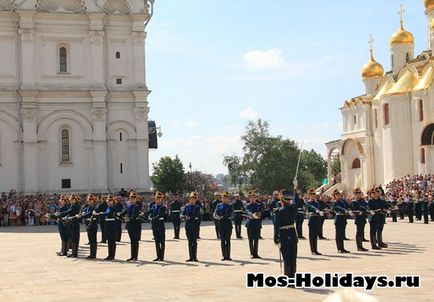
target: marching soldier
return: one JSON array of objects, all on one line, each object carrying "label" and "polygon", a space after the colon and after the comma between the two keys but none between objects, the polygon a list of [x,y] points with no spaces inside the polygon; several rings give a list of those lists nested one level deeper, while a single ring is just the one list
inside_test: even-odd
[{"label": "marching soldier", "polygon": [[96,199],[94,195],[90,194],[87,197],[86,205],[83,210],[82,214],[82,218],[84,218],[87,232],[88,239],[90,246],[90,255],[86,259],[95,259],[97,251],[97,232],[98,228],[96,215],[92,215],[95,209],[95,203]]},{"label": "marching soldier", "polygon": [[175,193],[173,197],[173,201],[170,205],[170,216],[174,229],[174,238],[172,239],[180,239],[180,229],[181,221],[180,214],[182,205],[181,204],[179,200],[179,195]]},{"label": "marching soldier", "polygon": [[[216,192],[214,194],[214,199],[211,204],[212,213],[214,213],[218,205],[219,203],[220,205],[219,194],[220,193]],[[220,239],[219,226],[218,227],[219,222],[218,220],[213,218],[214,226],[215,226],[215,230],[217,238],[218,239]]]},{"label": "marching soldier", "polygon": [[256,192],[251,191],[247,194],[250,201],[246,208],[246,212],[248,216],[248,221],[246,225],[249,243],[250,254],[252,259],[258,259],[262,258],[258,255],[259,235],[260,237],[261,222],[264,209],[262,204],[258,202]]},{"label": "marching soldier", "polygon": [[[105,220],[105,216],[101,215],[99,218],[99,222],[100,226],[102,239],[101,238],[101,243],[106,243],[107,241],[107,237]],[[100,195],[99,198],[99,203],[97,207],[97,212],[103,213],[107,211],[108,207],[107,201],[102,198],[104,197]]]},{"label": "marching soldier", "polygon": [[162,201],[164,197],[164,194],[158,191],[154,195],[155,204],[151,207],[150,212],[149,218],[151,221],[152,229],[155,242],[156,252],[157,257],[152,261],[164,261],[165,247],[165,227],[164,220],[167,210],[166,206],[162,205]]},{"label": "marching soldier", "polygon": [[69,228],[70,232],[70,236],[72,253],[66,257],[78,258],[78,253],[80,234],[80,227],[78,219],[80,212],[80,207],[77,203],[78,199],[75,194],[71,194],[70,199],[70,207],[64,212],[60,212],[59,214],[64,217],[67,215],[65,219],[68,221]]},{"label": "marching soldier", "polygon": [[374,250],[379,250],[382,248],[376,243],[378,243],[377,239],[377,235],[381,217],[380,213],[381,209],[381,204],[378,198],[377,194],[377,190],[374,188],[368,192],[370,198],[368,202],[368,207],[370,215],[369,215],[368,219],[370,226],[370,234],[371,248]]},{"label": "marching soldier", "polygon": [[235,200],[232,204],[234,211],[234,222],[236,234],[236,238],[238,239],[242,239],[241,233],[243,217],[243,214],[245,211],[244,205],[240,198],[240,193],[239,195],[238,193],[234,195]]},{"label": "marching soldier", "polygon": [[119,217],[125,217],[126,225],[126,229],[127,229],[130,240],[131,257],[127,261],[138,261],[139,245],[139,232],[140,228],[139,225],[141,224],[140,217],[140,208],[137,202],[138,194],[134,191],[130,191],[129,196],[130,203],[123,211],[118,214]]},{"label": "marching soldier", "polygon": [[347,215],[350,209],[346,201],[342,197],[342,193],[336,189],[333,193],[333,196],[335,200],[333,205],[333,209],[336,213],[335,222],[334,221],[336,231],[335,235],[336,245],[339,253],[350,253],[350,251],[346,250],[344,246],[345,231],[347,223]]},{"label": "marching soldier", "polygon": [[410,194],[408,194],[406,198],[407,205],[406,209],[407,215],[409,219],[409,223],[413,223],[414,221],[414,203]]},{"label": "marching soldier", "polygon": [[231,249],[230,242],[232,231],[232,226],[233,208],[231,204],[229,204],[229,192],[222,192],[221,195],[222,201],[216,208],[213,215],[214,219],[219,220],[219,231],[221,243],[221,247],[223,258],[220,260],[224,261],[226,260],[228,261],[232,261],[230,255]]},{"label": "marching soldier", "polygon": [[306,239],[303,235],[303,226],[304,218],[305,214],[304,207],[305,204],[303,199],[299,190],[297,190],[295,196],[294,201],[297,207],[296,225],[296,229],[297,233],[299,239]]},{"label": "marching soldier", "polygon": [[[107,200],[107,206],[106,211],[102,212],[99,207],[97,213],[96,211],[92,214],[96,215],[100,215],[100,221],[104,221],[104,225],[106,232],[106,237],[108,244],[108,256],[104,260],[112,261],[115,257],[116,251],[116,212],[115,203],[113,195],[108,195]],[[104,218],[105,219],[101,219],[101,217]]]},{"label": "marching soldier", "polygon": [[274,227],[274,243],[279,246],[284,262],[284,273],[287,277],[291,278],[295,277],[297,257],[297,246],[298,240],[296,230],[294,225],[297,213],[297,205],[294,203],[288,190],[282,190],[280,195],[282,206],[276,213],[276,217]]},{"label": "marching soldier", "polygon": [[199,231],[200,226],[199,221],[201,214],[200,207],[196,205],[196,203],[198,196],[196,192],[191,192],[189,199],[188,204],[186,204],[181,213],[181,215],[185,220],[185,224],[186,236],[188,240],[189,255],[189,259],[185,261],[189,262],[193,261],[198,262],[197,255],[197,242]]},{"label": "marching soldier", "polygon": [[49,215],[53,218],[57,219],[57,224],[59,233],[61,240],[61,251],[56,254],[59,256],[67,256],[67,247],[69,238],[67,229],[67,223],[63,221],[63,217],[67,215],[65,214],[59,214],[61,213],[65,213],[68,209],[68,205],[66,201],[66,197],[63,195],[61,195],[59,201],[59,207],[60,205],[59,211],[54,213],[55,214]]},{"label": "marching soldier", "polygon": [[270,210],[271,210],[273,225],[275,221],[275,214],[280,207],[279,197],[279,193],[278,191],[274,191],[273,194],[273,198],[270,203]]},{"label": "marching soldier", "polygon": [[429,222],[429,206],[430,198],[428,194],[428,192],[425,196],[423,203],[423,212],[424,224],[428,224]]},{"label": "marching soldier", "polygon": [[363,199],[363,192],[359,188],[355,188],[353,192],[356,200],[352,203],[353,213],[355,213],[356,235],[356,242],[358,251],[369,251],[363,247],[364,230],[366,223],[366,216],[368,211],[369,211],[368,207],[368,203]]},{"label": "marching soldier", "polygon": [[[116,221],[116,241],[119,242],[121,241],[122,231],[122,220],[118,219]],[[119,215],[123,210],[123,205],[119,196],[116,196],[115,199],[115,205],[116,213]]]},{"label": "marching soldier", "polygon": [[320,209],[320,205],[316,198],[316,193],[314,189],[310,189],[308,192],[309,198],[306,204],[307,210],[310,215],[308,223],[309,229],[309,237],[310,247],[312,255],[323,255],[318,252],[318,239],[320,226],[321,222],[321,217],[324,215]]},{"label": "marching soldier", "polygon": [[382,187],[377,187],[379,188],[376,188],[377,199],[379,200],[380,210],[379,215],[380,213],[380,219],[378,227],[377,238],[378,246],[382,248],[387,248],[388,246],[383,240],[382,231],[383,233],[384,226],[386,223],[386,216],[388,212],[389,214],[389,206],[384,199],[380,197],[384,194],[382,189],[380,188]]},{"label": "marching soldier", "polygon": [[[323,212],[330,210],[328,207],[328,206],[324,200],[325,196],[326,195],[319,195],[317,199],[317,200],[319,204],[319,210]],[[323,234],[323,226],[326,218],[325,215],[321,215],[323,216],[320,216],[320,222],[318,238],[322,240],[326,240],[327,239]]]}]

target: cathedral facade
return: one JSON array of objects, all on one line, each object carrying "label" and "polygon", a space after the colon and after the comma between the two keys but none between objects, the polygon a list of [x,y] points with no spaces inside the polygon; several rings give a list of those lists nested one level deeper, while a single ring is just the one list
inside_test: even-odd
[{"label": "cathedral facade", "polygon": [[332,154],[336,149],[340,155],[341,167],[342,189],[351,192],[353,188],[359,187],[365,190],[375,185],[384,185],[395,179],[408,175],[434,173],[434,52],[434,0],[424,0],[430,48],[415,56],[414,51],[414,36],[404,28],[403,11],[401,7],[401,23],[398,31],[390,39],[390,54],[391,70],[385,73],[382,65],[375,61],[371,44],[370,60],[362,69],[361,75],[366,88],[365,94],[346,100],[341,110],[343,121],[343,132],[340,140],[327,143],[329,155],[329,178],[331,178],[331,160]]},{"label": "cathedral facade", "polygon": [[8,191],[12,188],[24,192],[105,192],[127,187],[146,192],[150,189],[148,154],[149,150],[148,107],[148,96],[150,92],[146,85],[144,48],[146,35],[145,27],[152,15],[153,1],[141,0],[0,0],[0,191]]}]

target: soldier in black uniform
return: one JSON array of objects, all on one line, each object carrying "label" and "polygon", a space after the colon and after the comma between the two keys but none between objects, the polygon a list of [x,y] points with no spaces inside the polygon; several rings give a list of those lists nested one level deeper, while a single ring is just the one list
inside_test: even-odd
[{"label": "soldier in black uniform", "polygon": [[175,193],[173,197],[173,201],[170,205],[170,216],[174,229],[174,238],[172,239],[180,239],[180,230],[181,220],[180,216],[181,208],[182,206],[180,201],[179,200],[179,195]]},{"label": "soldier in black uniform", "polygon": [[430,198],[428,193],[426,193],[423,202],[423,212],[424,224],[428,224],[429,222],[429,206]]},{"label": "soldier in black uniform", "polygon": [[[321,196],[316,196],[318,197],[317,200],[319,204],[319,210],[324,213],[325,212],[329,210],[327,205],[324,200],[324,195],[319,195]],[[323,216],[320,216],[320,222],[318,238],[322,240],[326,240],[327,239],[323,234],[323,226],[326,218],[325,215],[321,215]]]},{"label": "soldier in black uniform", "polygon": [[248,222],[246,223],[247,231],[249,242],[250,255],[252,259],[257,259],[262,258],[258,254],[258,250],[261,222],[264,210],[262,203],[259,203],[256,195],[254,191],[249,191],[248,196],[250,203],[246,207],[246,212],[248,216]]},{"label": "soldier in black uniform", "polygon": [[363,247],[364,229],[366,224],[366,220],[367,214],[369,210],[368,208],[368,204],[363,197],[363,193],[359,188],[355,188],[353,192],[355,199],[352,204],[353,213],[355,213],[356,235],[356,242],[358,251],[369,251]]},{"label": "soldier in black uniform", "polygon": [[407,205],[406,209],[407,215],[409,219],[409,223],[413,223],[414,221],[414,203],[412,198],[413,198],[409,193],[407,196],[406,202],[407,200]]},{"label": "soldier in black uniform", "polygon": [[66,201],[66,197],[63,195],[61,195],[59,201],[59,207],[60,205],[59,211],[49,216],[52,218],[57,220],[57,224],[59,233],[61,240],[61,251],[56,254],[59,256],[67,256],[67,249],[68,239],[69,241],[68,233],[66,229],[66,220],[64,223],[63,219],[66,215],[67,214],[62,214],[62,216],[61,217],[60,213],[64,213],[68,210],[69,207]]},{"label": "soldier in black uniform", "polygon": [[98,212],[94,212],[105,219],[99,221],[104,221],[107,239],[108,245],[108,256],[104,260],[112,261],[115,257],[116,251],[116,223],[115,225],[116,220],[117,212],[116,213],[115,203],[113,195],[108,195],[107,200],[107,208],[103,213],[98,207]]},{"label": "soldier in black uniform", "polygon": [[122,212],[118,213],[118,218],[124,217],[126,223],[126,227],[130,240],[131,257],[127,261],[138,261],[139,245],[139,224],[141,223],[140,218],[140,208],[137,202],[138,194],[134,191],[130,191],[129,196],[129,202],[128,206],[124,208]]},{"label": "soldier in black uniform", "polygon": [[297,207],[296,225],[296,229],[297,233],[299,239],[306,239],[303,235],[303,225],[305,214],[304,206],[305,204],[303,199],[299,190],[297,190],[295,196],[294,201]]},{"label": "soldier in black uniform", "polygon": [[[119,242],[121,241],[122,231],[122,221],[121,219],[117,219],[116,222],[116,241]],[[122,204],[120,196],[116,196],[115,199],[115,206],[116,212],[117,214],[122,213],[123,209],[123,204]]]},{"label": "soldier in black uniform", "polygon": [[94,215],[95,207],[95,203],[96,199],[94,195],[90,194],[87,197],[86,205],[83,210],[82,214],[82,218],[84,218],[87,232],[88,239],[90,246],[90,255],[86,258],[91,259],[95,259],[97,252],[97,232],[98,228],[96,215]]},{"label": "soldier in black uniform", "polygon": [[[101,232],[101,243],[106,243],[107,241],[107,234],[105,226],[106,226],[105,221],[105,217],[106,216],[102,215],[100,216],[99,217],[99,221]],[[102,213],[106,212],[108,208],[108,204],[107,204],[106,200],[103,199],[103,196],[100,195],[99,197],[99,201],[96,212]]]},{"label": "soldier in black uniform", "polygon": [[318,240],[319,232],[321,221],[321,217],[323,214],[320,208],[319,203],[316,198],[316,193],[314,189],[310,189],[308,192],[309,198],[305,205],[310,217],[309,218],[308,227],[309,225],[309,237],[310,247],[312,255],[322,255],[318,251]]},{"label": "soldier in black uniform", "polygon": [[382,197],[384,193],[380,186],[376,189],[377,197],[379,201],[380,207],[380,217],[377,234],[377,238],[378,246],[382,248],[386,248],[389,246],[385,243],[384,243],[382,234],[383,232],[384,226],[386,223],[386,217],[387,213],[390,213],[389,206],[386,202]]},{"label": "soldier in black uniform", "polygon": [[[211,204],[211,209],[213,214],[214,213],[216,208],[217,208],[218,204],[220,204],[219,195],[218,191],[217,193],[216,191],[214,194],[214,199]],[[219,222],[218,220],[213,218],[214,226],[215,226],[215,230],[217,238],[218,239],[220,239],[219,226],[218,227]]]},{"label": "soldier in black uniform", "polygon": [[[138,236],[138,240],[141,241],[142,233],[142,224],[144,220],[140,219],[138,219],[138,224],[137,228]],[[144,207],[144,201],[138,194],[137,197],[137,205],[140,211],[143,211]],[[134,190],[132,190],[128,193],[130,193]]]},{"label": "soldier in black uniform", "polygon": [[274,227],[274,242],[276,245],[280,245],[280,251],[283,257],[284,263],[284,273],[287,277],[294,278],[297,270],[297,247],[298,239],[294,223],[297,215],[297,205],[293,201],[289,191],[285,190],[281,190],[280,195],[282,206],[276,213],[276,217]]},{"label": "soldier in black uniform", "polygon": [[415,215],[417,220],[420,221],[422,218],[422,212],[423,202],[423,198],[421,194],[421,192],[417,192],[417,195],[415,197]]},{"label": "soldier in black uniform", "polygon": [[238,239],[242,239],[241,232],[241,228],[243,219],[243,215],[245,211],[244,205],[240,198],[240,193],[239,195],[238,193],[234,195],[235,200],[232,204],[234,211],[234,222],[236,234],[236,238]]},{"label": "soldier in black uniform", "polygon": [[347,216],[349,213],[350,208],[346,200],[344,200],[341,192],[336,189],[333,193],[334,201],[333,205],[333,209],[336,213],[335,220],[335,231],[336,229],[335,237],[336,245],[339,253],[351,253],[344,248],[345,231],[347,223]]},{"label": "soldier in black uniform", "polygon": [[368,192],[370,198],[368,202],[368,207],[370,215],[369,215],[368,219],[370,226],[370,236],[371,248],[374,250],[379,250],[382,248],[378,245],[377,236],[378,230],[381,218],[380,212],[381,210],[381,203],[378,197],[375,187]]},{"label": "soldier in black uniform", "polygon": [[221,195],[222,201],[216,208],[213,215],[214,219],[219,220],[219,231],[221,243],[221,247],[223,258],[220,260],[224,261],[227,260],[232,261],[231,256],[230,258],[231,247],[230,243],[232,231],[232,226],[233,208],[231,204],[229,204],[229,192],[222,192]]},{"label": "soldier in black uniform", "polygon": [[434,221],[434,200],[432,195],[430,195],[429,199],[430,198],[429,212],[430,212],[431,221]]},{"label": "soldier in black uniform", "polygon": [[199,226],[199,221],[201,214],[200,207],[196,205],[196,203],[198,196],[196,192],[192,192],[190,195],[188,204],[186,204],[181,213],[181,215],[185,220],[185,224],[186,236],[188,240],[189,255],[189,259],[185,261],[189,262],[193,261],[198,262],[197,255],[197,240],[199,232],[200,224]]},{"label": "soldier in black uniform", "polygon": [[78,253],[80,234],[80,225],[78,220],[80,212],[80,207],[77,202],[78,202],[78,198],[75,194],[71,194],[69,201],[70,201],[70,207],[64,212],[59,214],[62,216],[68,215],[64,218],[68,221],[70,232],[71,245],[72,253],[66,257],[78,258]]},{"label": "soldier in black uniform", "polygon": [[162,205],[162,201],[164,197],[164,194],[158,191],[154,195],[155,204],[151,207],[149,215],[149,219],[151,220],[152,229],[155,242],[156,252],[157,257],[152,261],[164,261],[165,247],[165,225],[164,221],[167,210],[166,206]]},{"label": "soldier in black uniform", "polygon": [[199,224],[198,235],[198,239],[201,239],[200,234],[200,227],[202,220],[203,209],[203,205],[201,201],[198,198],[196,201],[196,205],[199,207],[201,215],[199,217],[199,221],[198,219]]}]

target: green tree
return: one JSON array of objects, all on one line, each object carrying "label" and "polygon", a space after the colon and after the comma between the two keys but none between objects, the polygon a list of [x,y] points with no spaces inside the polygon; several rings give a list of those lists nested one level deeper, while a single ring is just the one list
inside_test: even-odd
[{"label": "green tree", "polygon": [[211,190],[210,190],[209,186],[213,181],[214,178],[213,175],[204,173],[200,171],[194,171],[192,172],[187,172],[185,182],[185,188],[187,188],[189,192],[190,191],[196,191],[202,194],[202,195],[206,195],[210,193]]},{"label": "green tree", "polygon": [[177,156],[173,159],[169,157],[164,157],[160,159],[158,163],[153,163],[153,174],[151,177],[155,190],[156,189],[163,192],[168,192],[181,193],[185,190],[186,179],[183,164]]},{"label": "green tree", "polygon": [[242,159],[238,156],[234,155],[230,156],[225,156],[223,162],[224,165],[227,166],[229,174],[229,180],[230,184],[238,188],[239,189],[245,181],[246,177],[242,163]]},{"label": "green tree", "polygon": [[338,157],[333,161],[332,165],[331,170],[332,168],[332,175],[336,176],[337,175],[341,172],[341,165],[340,158]]}]

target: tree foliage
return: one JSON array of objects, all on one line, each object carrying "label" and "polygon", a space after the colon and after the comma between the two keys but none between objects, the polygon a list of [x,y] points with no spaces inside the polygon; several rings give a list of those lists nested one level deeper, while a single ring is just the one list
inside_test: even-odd
[{"label": "tree foliage", "polygon": [[164,192],[183,193],[186,187],[186,178],[183,165],[179,158],[177,156],[173,159],[169,157],[162,157],[158,163],[153,163],[153,174],[151,178],[155,189]]},{"label": "tree foliage", "polygon": [[[293,189],[293,181],[295,176],[298,159],[301,151],[294,140],[285,139],[280,136],[274,137],[270,135],[268,122],[259,119],[257,122],[250,121],[247,126],[245,133],[241,138],[244,144],[243,149],[244,154],[243,157],[231,156],[226,156],[223,162],[228,168],[232,184],[241,186],[241,183],[246,183],[252,188],[257,188],[264,192],[271,192],[275,190],[284,188]],[[305,190],[311,187],[315,188],[320,186],[323,178],[327,175],[327,166],[326,162],[321,155],[312,150],[308,151],[304,150],[302,155],[300,165],[298,177],[298,188]]]}]

